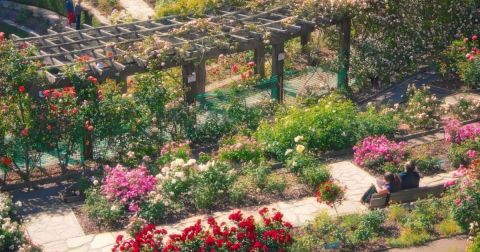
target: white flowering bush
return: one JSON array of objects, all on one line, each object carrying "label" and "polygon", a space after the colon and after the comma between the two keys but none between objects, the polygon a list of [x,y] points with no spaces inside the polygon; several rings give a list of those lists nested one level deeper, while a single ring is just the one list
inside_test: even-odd
[{"label": "white flowering bush", "polygon": [[443,112],[442,102],[434,95],[429,92],[429,87],[425,86],[418,88],[412,85],[408,87],[408,101],[404,110],[402,116],[406,123],[415,129],[426,129],[436,127],[439,122],[440,118],[444,111]]},{"label": "white flowering bush", "polygon": [[21,229],[19,222],[15,217],[16,209],[17,207],[21,207],[21,202],[17,202],[14,204],[11,197],[7,194],[3,193],[0,193],[0,251],[41,251],[31,244],[26,238],[23,231]]},{"label": "white flowering bush", "polygon": [[196,159],[191,159],[186,162],[182,159],[176,159],[170,163],[170,165],[162,168],[160,173],[156,176],[157,180],[157,197],[162,197],[175,204],[181,207],[192,204],[199,209],[207,209],[214,205],[227,196],[232,184],[236,181],[236,171],[224,163],[215,161],[210,161],[205,164],[197,164]]}]

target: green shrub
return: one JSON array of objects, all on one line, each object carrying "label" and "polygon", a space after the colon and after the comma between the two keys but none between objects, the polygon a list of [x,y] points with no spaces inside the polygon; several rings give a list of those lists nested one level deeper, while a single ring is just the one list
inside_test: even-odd
[{"label": "green shrub", "polygon": [[387,162],[389,163],[385,163],[382,167],[381,170],[385,172],[390,172],[396,174],[394,173],[399,173],[403,171],[403,168],[398,165],[395,164],[391,162]]},{"label": "green shrub", "polygon": [[387,212],[387,219],[390,221],[401,223],[403,223],[405,220],[409,215],[409,211],[402,205],[394,205],[389,208]]},{"label": "green shrub", "polygon": [[456,199],[457,203],[452,203],[452,214],[453,218],[460,226],[464,230],[469,230],[469,224],[475,222],[480,223],[480,181],[475,181],[471,186],[463,188],[454,195]]},{"label": "green shrub", "polygon": [[425,157],[416,160],[416,166],[418,170],[418,171],[423,172],[430,173],[439,170],[441,166],[441,160],[437,158],[430,156],[426,157]]},{"label": "green shrub", "polygon": [[352,234],[352,243],[356,244],[367,241],[375,237],[378,237],[381,230],[381,226],[384,222],[386,217],[384,211],[373,211],[363,215],[362,215],[357,227]]},{"label": "green shrub", "polygon": [[243,163],[251,161],[257,163],[261,160],[262,156],[262,149],[261,145],[254,140],[244,136],[236,136],[230,138],[224,139],[221,144],[222,144],[218,154],[221,160],[228,161],[239,162]]},{"label": "green shrub", "polygon": [[431,236],[427,231],[423,230],[414,230],[406,228],[407,229],[402,229],[400,233],[400,237],[388,239],[387,242],[390,246],[403,248],[404,247],[409,247],[422,245],[428,242],[431,238]]},{"label": "green shrub", "polygon": [[199,209],[208,209],[217,204],[221,200],[226,198],[231,187],[236,179],[236,174],[232,173],[231,167],[222,163],[218,163],[211,167],[207,170],[199,174],[195,179],[192,191],[192,200],[194,205]]},{"label": "green shrub", "polygon": [[304,170],[310,167],[314,167],[318,165],[318,162],[314,156],[308,152],[304,151],[301,153],[294,151],[288,158],[286,162],[286,164],[290,171],[297,174],[302,174]]},{"label": "green shrub", "polygon": [[366,114],[358,113],[354,104],[349,100],[338,94],[334,93],[319,100],[317,104],[307,107],[296,107],[292,108],[283,115],[278,117],[272,125],[272,121],[263,121],[260,125],[255,135],[260,142],[265,144],[265,150],[267,154],[281,160],[285,160],[285,151],[289,149],[294,149],[295,145],[294,138],[298,136],[304,136],[305,146],[308,150],[317,151],[340,150],[352,147],[358,140],[367,135],[382,133],[392,136],[394,127],[386,126],[386,122],[392,122],[389,116],[378,114],[377,119],[373,119],[369,112]]},{"label": "green shrub", "polygon": [[359,133],[359,139],[374,135],[384,135],[388,137],[393,137],[397,129],[398,125],[398,121],[393,113],[387,112],[387,110],[381,111],[384,113],[380,113],[374,106],[369,106],[365,112],[359,113],[358,117],[359,125],[358,129]]},{"label": "green shrub", "polygon": [[462,231],[461,227],[458,224],[455,220],[450,219],[446,219],[436,225],[436,229],[439,234],[443,236],[452,236],[461,233]]},{"label": "green shrub", "polygon": [[302,170],[302,178],[305,183],[313,189],[317,189],[319,185],[329,180],[331,176],[330,173],[325,165],[322,165],[318,166],[309,166]]},{"label": "green shrub", "polygon": [[139,216],[144,219],[151,223],[153,222],[157,222],[159,220],[164,218],[165,214],[166,208],[163,202],[157,202],[155,203],[147,201],[143,203],[142,202],[140,209]]},{"label": "green shrub", "polygon": [[269,176],[267,180],[265,189],[266,191],[280,194],[284,192],[288,185],[285,179],[281,177],[277,176]]},{"label": "green shrub", "polygon": [[450,149],[448,155],[448,157],[454,167],[458,167],[461,165],[467,165],[469,164],[471,160],[466,153],[470,150],[474,150],[478,152],[480,151],[480,142],[476,142],[472,140],[467,140],[459,144],[453,144]]},{"label": "green shrub", "polygon": [[244,170],[246,174],[256,187],[262,190],[266,188],[267,184],[268,176],[272,173],[271,168],[268,164],[264,163],[262,163],[257,165],[255,164],[249,164],[248,166],[244,167]]},{"label": "green shrub", "polygon": [[476,252],[480,251],[480,232],[468,245],[466,252]]},{"label": "green shrub", "polygon": [[125,211],[121,204],[111,203],[108,199],[101,195],[98,189],[94,188],[86,191],[86,197],[84,207],[84,209],[90,218],[96,221],[100,225],[106,225],[111,227],[119,223],[124,215]]}]

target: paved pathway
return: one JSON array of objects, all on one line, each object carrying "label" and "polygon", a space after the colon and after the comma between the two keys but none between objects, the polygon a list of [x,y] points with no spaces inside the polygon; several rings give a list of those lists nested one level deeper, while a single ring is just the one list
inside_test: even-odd
[{"label": "paved pathway", "polygon": [[154,16],[154,11],[145,1],[141,0],[118,0],[119,4],[125,9],[128,14],[130,14],[133,18],[141,20],[147,20]]}]

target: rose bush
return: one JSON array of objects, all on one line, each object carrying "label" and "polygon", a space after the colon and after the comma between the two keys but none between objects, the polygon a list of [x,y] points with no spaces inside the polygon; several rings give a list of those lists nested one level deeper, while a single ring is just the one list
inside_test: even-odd
[{"label": "rose bush", "polygon": [[354,162],[359,165],[373,169],[377,171],[382,171],[382,166],[387,163],[390,163],[397,166],[401,163],[404,158],[406,154],[406,143],[404,142],[397,143],[393,141],[388,140],[385,136],[380,136],[378,137],[367,137],[354,147]]},{"label": "rose bush", "polygon": [[118,164],[116,167],[112,167],[106,166],[105,169],[106,175],[102,183],[101,192],[108,200],[117,202],[127,207],[130,212],[138,212],[140,209],[139,204],[145,200],[148,193],[154,190],[156,185],[156,180],[154,176],[150,175],[147,169],[141,166],[135,169],[130,170]]},{"label": "rose bush", "polygon": [[267,251],[287,251],[293,241],[291,232],[292,224],[283,220],[283,215],[279,212],[273,212],[270,214],[268,209],[264,208],[259,211],[262,218],[262,223],[255,223],[253,216],[245,218],[240,211],[234,212],[230,214],[229,219],[234,225],[229,226],[225,223],[219,223],[212,217],[208,218],[208,228],[203,227],[200,220],[195,224],[189,227],[185,228],[181,234],[171,234],[167,236],[167,232],[163,229],[156,228],[151,224],[144,227],[141,232],[131,239],[126,239],[121,235],[117,236],[116,243],[111,251],[134,251],[141,250],[170,251],[250,251],[258,250]]}]

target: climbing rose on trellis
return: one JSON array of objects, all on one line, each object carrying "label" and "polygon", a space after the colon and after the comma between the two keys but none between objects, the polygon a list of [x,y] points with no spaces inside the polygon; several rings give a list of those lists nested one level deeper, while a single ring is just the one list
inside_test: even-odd
[{"label": "climbing rose on trellis", "polygon": [[103,181],[103,185],[101,187],[102,194],[112,201],[117,201],[125,205],[129,204],[129,211],[135,212],[139,210],[138,204],[146,198],[147,194],[155,189],[156,185],[156,178],[148,173],[150,172],[145,167],[141,166],[135,169],[130,170],[118,164],[116,167],[112,167],[106,166],[106,175]]},{"label": "climbing rose on trellis", "polygon": [[405,149],[406,143],[404,142],[397,143],[393,141],[388,140],[385,136],[372,136],[364,139],[361,143],[354,147],[354,162],[361,166],[365,166],[370,168],[374,168],[383,164],[387,162],[391,162],[395,164],[399,164],[405,156]]}]

